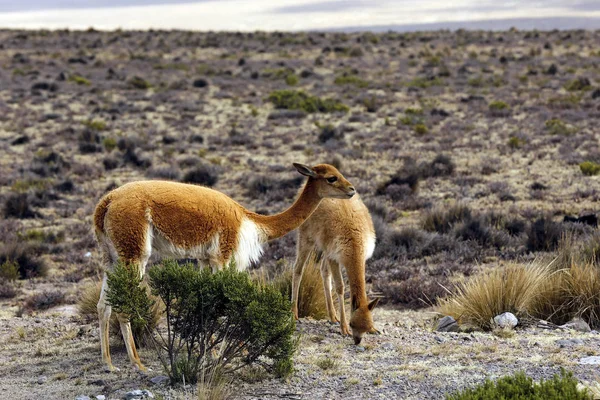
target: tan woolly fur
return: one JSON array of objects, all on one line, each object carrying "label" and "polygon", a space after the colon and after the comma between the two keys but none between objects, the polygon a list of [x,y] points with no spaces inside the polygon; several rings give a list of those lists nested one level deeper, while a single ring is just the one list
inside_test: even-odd
[{"label": "tan woolly fur", "polygon": [[357,195],[350,200],[324,199],[316,210],[299,229],[297,248],[297,257],[294,269],[292,288],[292,311],[298,319],[298,294],[304,267],[312,253],[316,253],[320,260],[327,311],[331,322],[338,322],[336,311],[332,298],[331,278],[333,278],[340,308],[340,324],[342,335],[350,334],[345,312],[344,299],[345,287],[341,267],[345,268],[349,280],[352,313],[349,324],[355,344],[359,344],[365,332],[377,332],[373,325],[372,312],[379,298],[369,301],[366,294],[365,283],[365,269],[366,261],[373,253],[375,246],[375,233],[371,217],[367,208]]},{"label": "tan woolly fur", "polygon": [[[270,240],[280,237],[297,228],[315,211],[323,199],[342,199],[345,203],[357,193],[354,188],[335,167],[323,163],[312,167],[301,164],[293,164],[297,171],[308,177],[305,186],[291,207],[277,215],[266,216],[251,212],[223,193],[201,186],[164,181],[142,181],[128,183],[108,193],[99,201],[94,214],[95,234],[107,267],[111,268],[118,262],[138,266],[141,276],[152,253],[171,258],[196,258],[203,264],[217,270],[234,260],[238,269],[242,270],[258,260],[262,252],[261,245]],[[114,370],[110,357],[108,331],[111,308],[106,302],[106,273],[98,306],[102,358],[109,370]],[[124,316],[118,316],[130,361],[139,368],[145,370],[136,351],[129,324]]]}]

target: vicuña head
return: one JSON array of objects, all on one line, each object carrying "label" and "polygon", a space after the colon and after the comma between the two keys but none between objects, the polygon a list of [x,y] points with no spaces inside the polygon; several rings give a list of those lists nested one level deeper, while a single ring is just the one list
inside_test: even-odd
[{"label": "vicu\u00f1a head", "polygon": [[[119,262],[137,266],[142,276],[145,272],[145,267],[152,252],[171,258],[195,258],[215,271],[234,260],[238,269],[246,269],[249,264],[258,260],[262,252],[262,244],[269,240],[282,236],[301,225],[314,212],[323,198],[350,199],[357,193],[354,188],[334,166],[323,164],[312,167],[301,164],[294,164],[295,168],[308,179],[300,195],[291,207],[279,214],[268,216],[252,213],[223,193],[205,187],[166,181],[142,181],[125,184],[104,196],[97,205],[94,215],[95,232],[105,262],[110,268]],[[106,274],[98,306],[102,357],[109,369],[113,370],[109,352],[108,325],[112,308],[106,303]],[[141,369],[144,369],[135,348],[129,324],[125,316],[118,316],[130,360]]]},{"label": "vicu\u00f1a head", "polygon": [[378,303],[379,298],[376,298],[367,303],[358,304],[354,298],[352,300],[352,312],[350,322],[350,327],[355,344],[357,345],[361,343],[362,338],[365,333],[379,333],[374,326],[372,315],[372,311]]}]

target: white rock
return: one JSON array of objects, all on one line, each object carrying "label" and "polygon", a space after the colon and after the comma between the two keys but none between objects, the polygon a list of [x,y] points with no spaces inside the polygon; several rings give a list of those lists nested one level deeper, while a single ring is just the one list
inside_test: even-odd
[{"label": "white rock", "polygon": [[579,364],[599,365],[600,365],[600,356],[588,356],[590,357],[585,357],[579,360]]},{"label": "white rock", "polygon": [[494,322],[496,326],[502,329],[507,329],[505,328],[511,329],[517,326],[518,325],[518,321],[517,317],[513,314],[509,312],[506,312],[501,314],[494,317]]},{"label": "white rock", "polygon": [[84,257],[88,258],[91,257],[92,253],[91,255],[91,252],[86,252],[84,255]]}]

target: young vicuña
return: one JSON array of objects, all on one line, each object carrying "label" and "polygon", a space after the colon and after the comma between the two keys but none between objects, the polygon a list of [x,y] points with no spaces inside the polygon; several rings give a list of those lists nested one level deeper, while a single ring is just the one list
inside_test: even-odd
[{"label": "young vicu\u00f1a", "polygon": [[[144,275],[146,265],[152,252],[171,258],[194,258],[216,270],[234,260],[238,269],[243,270],[260,257],[263,243],[282,236],[300,226],[317,208],[323,198],[350,199],[356,194],[355,189],[334,166],[323,164],[312,167],[294,163],[295,168],[308,179],[300,195],[291,207],[279,214],[268,216],[257,214],[248,210],[224,194],[205,187],[165,181],[143,181],[128,183],[106,194],[97,205],[94,215],[95,232],[105,263],[110,267],[119,262],[139,268],[140,276]],[[111,307],[106,301],[107,280],[105,274],[98,308],[102,358],[110,370],[114,370],[110,359],[108,330]],[[130,361],[143,370],[143,366],[137,353],[129,322],[125,316],[117,315]]]},{"label": "young vicu\u00f1a", "polygon": [[297,257],[294,269],[292,289],[292,311],[298,319],[298,297],[301,280],[305,264],[310,261],[313,253],[319,254],[327,310],[331,322],[338,322],[331,292],[331,278],[333,274],[340,307],[340,327],[343,335],[349,334],[344,305],[344,283],[341,269],[342,265],[346,270],[350,286],[352,312],[350,323],[355,344],[359,344],[365,332],[377,332],[373,325],[372,312],[379,299],[368,301],[365,289],[365,262],[373,253],[375,246],[375,233],[373,223],[367,208],[357,195],[350,200],[344,201],[333,199],[324,199],[314,213],[299,228],[297,247]]}]

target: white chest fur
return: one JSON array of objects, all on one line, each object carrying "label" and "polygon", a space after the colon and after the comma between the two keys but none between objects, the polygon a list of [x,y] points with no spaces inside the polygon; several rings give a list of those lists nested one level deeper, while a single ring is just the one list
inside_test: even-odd
[{"label": "white chest fur", "polygon": [[364,246],[365,250],[365,260],[369,259],[372,255],[374,251],[375,247],[376,240],[375,236],[371,234],[367,234],[365,237],[365,242]]},{"label": "white chest fur", "polygon": [[261,236],[264,234],[255,223],[247,219],[244,219],[241,224],[240,229],[238,233],[237,244],[234,254],[234,258],[238,270],[244,270],[248,268],[250,264],[258,261],[263,252]]}]

